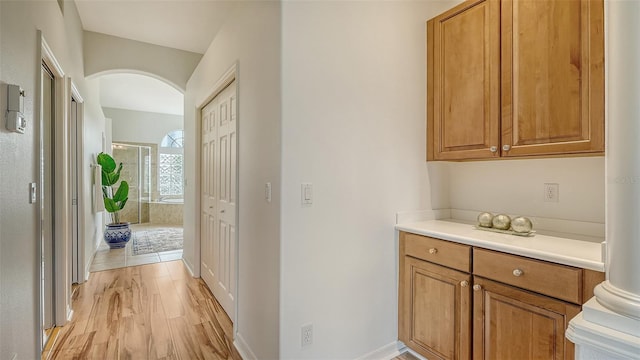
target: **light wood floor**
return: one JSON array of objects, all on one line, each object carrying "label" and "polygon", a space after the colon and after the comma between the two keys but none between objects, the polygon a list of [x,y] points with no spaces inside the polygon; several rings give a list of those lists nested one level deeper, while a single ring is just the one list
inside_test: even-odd
[{"label": "light wood floor", "polygon": [[419,360],[419,358],[408,352],[405,352],[398,356],[393,359],[394,360]]},{"label": "light wood floor", "polygon": [[124,268],[92,273],[88,282],[80,286],[73,299],[74,315],[72,321],[61,329],[51,351],[43,357],[50,359],[225,359],[241,360],[241,358],[232,343],[232,323],[201,279],[191,278],[181,261],[174,261]]}]

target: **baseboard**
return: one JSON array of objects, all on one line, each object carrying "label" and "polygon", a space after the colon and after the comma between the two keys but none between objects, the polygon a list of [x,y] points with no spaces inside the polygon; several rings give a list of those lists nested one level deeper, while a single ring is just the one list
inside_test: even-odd
[{"label": "baseboard", "polygon": [[193,277],[197,277],[194,274],[194,272],[189,262],[188,262],[183,256],[182,261],[187,270],[190,274]]},{"label": "baseboard", "polygon": [[72,320],[74,313],[73,309],[69,306],[67,306],[67,321],[70,322]]},{"label": "baseboard", "polygon": [[243,360],[257,360],[257,357],[253,352],[240,333],[236,333],[236,335],[233,343],[236,348],[241,356]]},{"label": "baseboard", "polygon": [[85,263],[85,271],[84,282],[88,281],[90,276],[90,272],[91,266],[95,257],[97,250],[97,245],[96,247],[94,243],[94,248],[90,257],[87,263]]},{"label": "baseboard", "polygon": [[372,360],[376,359],[383,360],[390,360],[398,356],[407,350],[407,348],[405,344],[399,341],[395,341],[378,349],[359,357],[355,360]]}]

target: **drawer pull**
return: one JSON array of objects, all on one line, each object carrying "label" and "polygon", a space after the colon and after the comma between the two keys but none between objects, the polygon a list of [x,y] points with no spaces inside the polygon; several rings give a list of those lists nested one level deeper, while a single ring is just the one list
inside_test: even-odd
[{"label": "drawer pull", "polygon": [[517,277],[519,277],[523,275],[524,273],[521,269],[517,269],[517,268],[513,270],[513,275]]},{"label": "drawer pull", "polygon": [[431,248],[430,250],[429,248],[429,253],[431,254],[435,254],[439,251],[435,248]]},{"label": "drawer pull", "polygon": [[482,286],[478,284],[477,284],[473,286],[473,290],[476,291],[480,291],[482,288]]},{"label": "drawer pull", "polygon": [[467,287],[469,284],[469,282],[465,280],[460,282],[461,287]]}]

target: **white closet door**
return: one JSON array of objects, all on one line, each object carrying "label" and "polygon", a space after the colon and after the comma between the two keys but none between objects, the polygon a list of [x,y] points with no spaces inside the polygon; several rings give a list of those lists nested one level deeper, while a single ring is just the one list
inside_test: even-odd
[{"label": "white closet door", "polygon": [[236,276],[235,271],[236,247],[236,218],[237,142],[236,89],[234,81],[212,100],[202,111],[202,239],[201,249],[202,277],[229,316],[233,319]]}]

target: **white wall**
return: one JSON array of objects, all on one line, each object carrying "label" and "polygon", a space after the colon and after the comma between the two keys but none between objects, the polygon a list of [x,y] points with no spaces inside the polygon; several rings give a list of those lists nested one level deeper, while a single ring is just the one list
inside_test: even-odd
[{"label": "white wall", "polygon": [[[7,132],[3,124],[0,128],[0,180],[3,185],[0,192],[0,359],[11,359],[14,353],[21,359],[35,359],[39,357],[37,328],[39,307],[38,294],[39,287],[37,250],[39,245],[38,227],[39,219],[37,205],[28,204],[28,183],[37,182],[39,175],[38,133],[37,126],[38,117],[35,113],[36,90],[39,79],[39,67],[37,29],[41,29],[47,41],[66,74],[72,77],[85,101],[85,143],[100,142],[99,138],[93,138],[103,122],[101,111],[95,105],[95,98],[91,97],[89,86],[84,79],[83,68],[81,23],[73,2],[66,2],[64,18],[55,1],[0,1],[0,52],[2,59],[0,67],[0,110],[3,114],[6,109],[6,84],[20,84],[27,93],[24,109],[28,125],[25,135]],[[87,216],[87,232],[94,228],[96,219],[92,216]],[[85,153],[84,166],[89,167]]]},{"label": "white wall", "polygon": [[[450,207],[454,209],[481,211],[504,212],[510,214],[520,214],[525,216],[572,220],[605,224],[605,180],[604,157],[591,157],[487,161],[448,163]],[[559,183],[559,203],[543,202],[544,183]]]},{"label": "white wall", "polygon": [[105,116],[112,119],[112,132],[113,142],[128,142],[160,144],[164,136],[169,132],[174,130],[183,129],[183,116],[179,115],[156,113],[104,107],[103,110]]},{"label": "white wall", "polygon": [[[230,17],[214,40],[188,82],[185,97],[185,172],[186,176],[185,205],[184,222],[185,236],[183,257],[193,270],[199,269],[199,260],[194,251],[195,242],[199,239],[199,166],[197,153],[200,140],[196,119],[196,106],[212,93],[215,82],[237,61],[239,72],[238,97],[239,185],[239,227],[238,312],[236,340],[246,345],[247,349],[260,359],[275,359],[279,357],[278,347],[279,331],[278,323],[280,244],[280,115],[280,2],[246,2],[238,3],[238,8]],[[273,199],[270,204],[264,200],[264,185],[267,181],[272,183]]]},{"label": "white wall", "polygon": [[[357,358],[397,340],[397,243],[394,238],[395,212],[402,210],[417,210],[431,207],[430,178],[425,158],[426,57],[425,20],[453,6],[456,2],[374,2],[283,2],[283,154],[280,347],[282,359],[340,359]],[[301,182],[313,183],[314,204],[310,207],[301,207]],[[313,345],[301,349],[301,325],[311,323],[314,327]]]},{"label": "white wall", "polygon": [[[82,164],[84,168],[84,180],[82,186],[84,197],[84,210],[85,222],[84,229],[85,253],[84,255],[85,267],[87,274],[90,267],[93,256],[103,238],[104,218],[105,212],[93,213],[92,202],[94,193],[93,188],[94,180],[90,164],[95,164],[97,155],[103,151],[103,135],[105,138],[105,143],[110,144],[110,122],[104,118],[99,101],[99,81],[95,79],[85,81],[85,89],[82,95],[85,100],[85,107],[83,157]],[[102,198],[98,198],[97,201],[102,201]]]},{"label": "white wall", "polygon": [[201,58],[201,54],[165,47],[88,31],[84,31],[85,61],[85,71],[87,76],[100,73],[126,70],[130,72],[138,71],[148,75],[155,76],[171,83],[180,90],[184,90],[188,79]]}]

